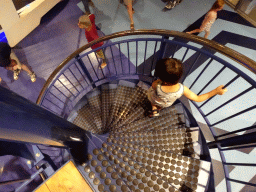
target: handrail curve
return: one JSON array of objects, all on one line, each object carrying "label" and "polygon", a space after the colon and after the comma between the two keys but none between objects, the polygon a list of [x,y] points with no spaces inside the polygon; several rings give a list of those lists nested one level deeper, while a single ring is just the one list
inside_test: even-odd
[{"label": "handrail curve", "polygon": [[45,92],[50,84],[54,79],[56,75],[60,72],[65,65],[76,56],[85,50],[98,43],[116,38],[134,35],[157,35],[162,36],[175,37],[186,40],[194,42],[207,47],[220,53],[221,53],[226,56],[235,61],[252,72],[256,74],[256,62],[240,53],[232,49],[218,43],[217,42],[200,37],[194,35],[190,35],[182,32],[168,30],[154,29],[138,29],[140,30],[130,31],[123,31],[104,36],[85,45],[78,49],[67,57],[53,72],[47,80],[44,85],[40,93],[36,102],[39,105],[41,101]]}]

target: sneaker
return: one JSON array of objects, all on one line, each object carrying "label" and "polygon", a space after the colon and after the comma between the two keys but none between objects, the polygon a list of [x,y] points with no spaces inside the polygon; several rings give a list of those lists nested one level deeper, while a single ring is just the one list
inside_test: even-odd
[{"label": "sneaker", "polygon": [[167,9],[171,9],[175,7],[176,1],[172,2],[173,1],[169,1],[165,7]]},{"label": "sneaker", "polygon": [[31,81],[34,82],[36,81],[36,76],[34,72],[33,71],[30,75]]},{"label": "sneaker", "polygon": [[20,69],[16,69],[15,71],[14,69],[14,73],[13,76],[14,80],[18,80],[19,76],[19,75],[21,71]]}]

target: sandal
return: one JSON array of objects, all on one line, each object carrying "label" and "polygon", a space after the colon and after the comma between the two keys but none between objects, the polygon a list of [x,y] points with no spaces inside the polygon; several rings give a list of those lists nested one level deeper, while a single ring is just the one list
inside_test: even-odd
[{"label": "sandal", "polygon": [[108,65],[106,64],[108,63],[104,62],[100,65],[99,69],[102,69],[106,67]]},{"label": "sandal", "polygon": [[159,116],[160,114],[159,115],[159,110],[155,109],[157,110],[152,110],[151,114],[149,116],[150,118]]},{"label": "sandal", "polygon": [[130,28],[131,30],[135,30],[134,27],[134,23],[132,24],[130,24]]}]

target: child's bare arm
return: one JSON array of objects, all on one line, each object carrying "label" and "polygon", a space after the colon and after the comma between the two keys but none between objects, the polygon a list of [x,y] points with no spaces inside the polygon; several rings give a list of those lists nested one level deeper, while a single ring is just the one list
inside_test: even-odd
[{"label": "child's bare arm", "polygon": [[158,79],[156,80],[152,83],[152,88],[155,90],[157,86],[157,84],[162,80]]},{"label": "child's bare arm", "polygon": [[207,93],[200,95],[199,96],[194,93],[185,86],[184,87],[184,96],[185,96],[189,99],[197,102],[201,102],[206,100],[218,94],[221,95],[223,95],[226,91],[227,93],[227,88],[223,89],[224,85],[222,85],[213,90]]}]

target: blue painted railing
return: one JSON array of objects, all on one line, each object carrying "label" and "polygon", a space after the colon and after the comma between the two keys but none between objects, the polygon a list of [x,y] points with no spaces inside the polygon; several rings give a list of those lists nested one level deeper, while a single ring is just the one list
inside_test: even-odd
[{"label": "blue painted railing", "polygon": [[[153,79],[153,71],[157,60],[166,57],[174,57],[180,59],[184,64],[184,75],[181,81],[194,92],[198,94],[205,93],[222,84],[229,90],[224,96],[215,96],[200,104],[193,101],[191,106],[187,106],[187,108],[195,108],[190,110],[198,122],[202,122],[209,126],[207,130],[211,133],[212,137],[206,137],[208,147],[211,149],[218,149],[219,155],[223,165],[223,171],[225,178],[226,191],[233,191],[235,184],[243,184],[243,186],[256,187],[256,184],[249,182],[250,178],[245,179],[241,177],[241,179],[234,178],[228,169],[228,166],[235,166],[256,167],[255,159],[240,159],[235,162],[229,162],[226,151],[231,151],[234,153],[238,150],[246,149],[255,150],[256,135],[254,122],[256,118],[256,104],[255,100],[256,76],[256,62],[227,47],[206,39],[174,31],[158,30],[138,30],[133,32],[129,31],[121,32],[103,37],[80,48],[61,63],[48,79],[38,99],[37,104],[66,119],[76,104],[83,96],[94,88],[104,83],[118,79],[139,79],[145,82],[151,83]],[[103,70],[99,68],[100,64],[100,59],[95,53],[102,48],[108,64]],[[92,50],[89,49],[92,45],[102,41],[106,43],[102,47]],[[220,177],[221,173],[214,171],[214,177]],[[202,132],[206,135],[207,131]],[[247,173],[241,173],[242,176]]]}]

